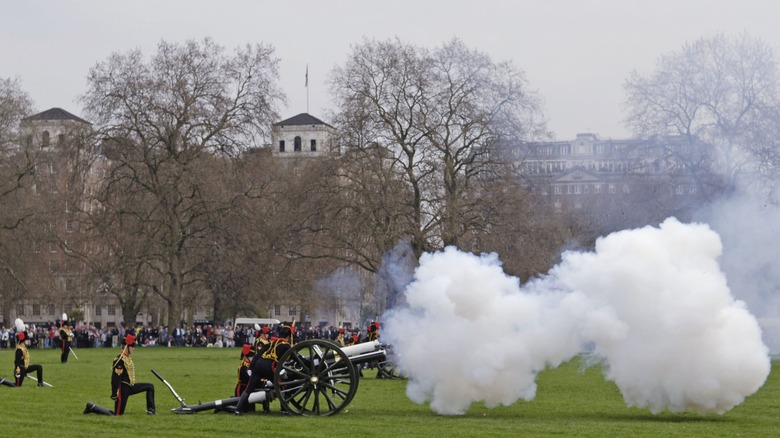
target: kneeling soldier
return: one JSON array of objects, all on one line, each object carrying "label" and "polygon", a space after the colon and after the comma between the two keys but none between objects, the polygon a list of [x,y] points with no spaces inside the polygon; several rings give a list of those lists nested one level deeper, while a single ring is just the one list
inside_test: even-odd
[{"label": "kneeling soldier", "polygon": [[17,330],[17,346],[15,354],[14,368],[15,386],[21,387],[25,378],[30,372],[35,371],[37,375],[37,385],[40,387],[44,386],[42,366],[38,364],[30,364],[29,353],[27,347],[29,340],[29,335],[26,333],[24,324],[22,320],[17,318],[16,322]]},{"label": "kneeling soldier", "polygon": [[132,334],[128,334],[125,338],[122,352],[118,355],[113,364],[113,369],[111,382],[112,388],[111,398],[115,401],[115,410],[113,411],[97,406],[92,403],[87,403],[84,413],[86,414],[91,413],[118,416],[124,414],[128,398],[133,395],[143,392],[146,392],[146,402],[147,414],[155,414],[154,386],[149,383],[141,383],[135,381],[135,370],[131,355],[134,350],[136,336]]}]

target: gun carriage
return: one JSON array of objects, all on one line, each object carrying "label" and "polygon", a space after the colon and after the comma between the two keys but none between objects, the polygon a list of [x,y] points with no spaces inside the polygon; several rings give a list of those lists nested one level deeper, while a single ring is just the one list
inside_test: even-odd
[{"label": "gun carriage", "polygon": [[[357,391],[359,381],[358,366],[369,363],[376,363],[385,369],[389,376],[393,376],[395,368],[388,359],[388,346],[376,341],[361,343],[346,347],[340,347],[331,341],[321,340],[307,340],[296,344],[281,357],[274,374],[273,382],[267,382],[266,388],[251,394],[249,399],[250,403],[267,403],[278,398],[283,411],[296,415],[319,416],[328,416],[336,414],[342,410],[350,403]],[[171,410],[176,413],[190,414],[208,410],[222,411],[238,404],[239,396],[195,405],[186,404],[169,383],[154,370],[151,371],[166,385],[181,405]]]}]

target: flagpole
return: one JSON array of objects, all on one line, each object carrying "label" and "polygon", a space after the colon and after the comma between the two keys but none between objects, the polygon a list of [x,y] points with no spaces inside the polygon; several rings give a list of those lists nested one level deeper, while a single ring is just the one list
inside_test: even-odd
[{"label": "flagpole", "polygon": [[306,99],[307,101],[306,112],[309,113],[309,96],[308,77],[308,65],[307,63],[306,68],[305,82],[306,90]]}]

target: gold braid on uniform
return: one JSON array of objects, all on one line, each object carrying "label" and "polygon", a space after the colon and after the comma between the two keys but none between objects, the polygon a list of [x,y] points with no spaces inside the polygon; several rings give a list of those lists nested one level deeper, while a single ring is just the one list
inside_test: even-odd
[{"label": "gold braid on uniform", "polygon": [[125,356],[127,357],[124,357],[125,367],[127,370],[129,375],[130,381],[130,386],[133,386],[135,382],[134,364],[132,360],[129,356]]},{"label": "gold braid on uniform", "polygon": [[275,361],[273,362],[278,362],[279,359],[276,351],[278,346],[281,344],[287,344],[289,343],[281,339],[278,339],[271,342],[269,347],[265,351],[262,355],[262,359],[269,359]]},{"label": "gold braid on uniform", "polygon": [[114,364],[114,368],[121,359],[124,363],[124,366],[127,372],[130,382],[130,386],[133,386],[135,382],[134,364],[131,358],[127,356],[123,352]]},{"label": "gold braid on uniform", "polygon": [[29,365],[29,353],[23,341],[22,343],[17,345],[19,346],[16,348],[22,350],[24,366],[26,369]]}]

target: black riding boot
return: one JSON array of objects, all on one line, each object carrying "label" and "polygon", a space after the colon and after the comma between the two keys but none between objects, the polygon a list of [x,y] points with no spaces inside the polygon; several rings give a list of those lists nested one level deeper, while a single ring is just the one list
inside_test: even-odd
[{"label": "black riding boot", "polygon": [[0,384],[3,385],[11,387],[16,387],[15,383],[12,381],[7,380],[2,378],[0,378]]},{"label": "black riding boot", "polygon": [[115,414],[114,412],[102,407],[95,405],[94,403],[88,402],[84,411],[84,414],[94,413],[94,414],[114,416]]},{"label": "black riding boot", "polygon": [[235,414],[240,416],[245,410],[248,404],[249,392],[250,391],[244,391],[242,394],[240,399],[235,409]]}]

